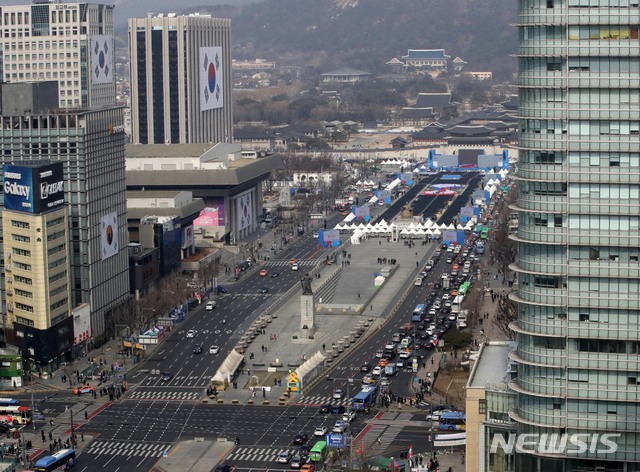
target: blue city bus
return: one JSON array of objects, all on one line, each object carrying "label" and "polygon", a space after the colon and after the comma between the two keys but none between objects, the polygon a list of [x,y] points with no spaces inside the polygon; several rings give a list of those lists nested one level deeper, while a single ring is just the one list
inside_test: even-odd
[{"label": "blue city bus", "polygon": [[418,322],[418,323],[423,321],[426,310],[426,308],[425,304],[417,304],[413,311],[411,318],[412,323],[413,322]]},{"label": "blue city bus", "polygon": [[464,412],[454,411],[452,412],[447,412],[440,415],[439,428],[441,430],[447,430],[451,431],[455,430],[460,431],[466,431],[466,415]]},{"label": "blue city bus", "polygon": [[18,406],[20,402],[16,399],[4,398],[0,398],[0,406]]},{"label": "blue city bus", "polygon": [[352,400],[352,409],[358,411],[364,410],[374,405],[376,400],[377,390],[377,385],[370,385],[362,388],[361,392],[358,393]]},{"label": "blue city bus", "polygon": [[36,462],[34,470],[36,472],[49,472],[57,470],[59,468],[64,467],[64,470],[67,470],[75,465],[77,461],[76,458],[76,453],[74,449],[63,449],[50,456],[43,457]]}]

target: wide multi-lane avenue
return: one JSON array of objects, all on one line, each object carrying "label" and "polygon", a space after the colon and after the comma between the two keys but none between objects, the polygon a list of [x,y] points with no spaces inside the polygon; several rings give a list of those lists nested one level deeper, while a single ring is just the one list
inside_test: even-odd
[{"label": "wide multi-lane avenue", "polygon": [[[288,468],[274,463],[278,452],[297,449],[291,445],[294,434],[311,434],[317,426],[332,427],[336,416],[319,414],[317,404],[327,402],[335,388],[351,389],[352,396],[359,387],[361,375],[358,368],[365,362],[373,362],[376,351],[407,321],[414,306],[427,298],[430,283],[439,277],[445,263],[440,262],[421,287],[407,287],[404,299],[382,328],[336,362],[329,374],[330,380],[320,381],[300,399],[285,406],[262,406],[202,404],[199,400],[228,350],[232,349],[252,322],[283,293],[299,282],[300,273],[288,269],[288,259],[293,258],[309,268],[323,260],[333,250],[321,248],[313,237],[309,234],[288,245],[280,255],[268,263],[270,274],[277,271],[278,277],[259,277],[256,270],[245,274],[229,288],[229,293],[217,298],[218,305],[213,311],[206,311],[204,304],[188,316],[145,361],[142,366],[128,375],[130,389],[123,401],[112,404],[80,429],[96,439],[83,448],[79,461],[79,470],[147,470],[179,440],[200,437],[208,439],[242,437],[242,444],[231,453],[227,460],[240,468],[252,468],[268,463],[270,468]],[[415,213],[432,216],[443,210],[447,203],[445,199],[420,196],[420,190],[437,180],[439,176],[430,176],[418,183],[381,215],[389,222],[405,203],[413,202]],[[395,428],[381,427],[379,437],[401,444],[414,444],[414,450],[421,447],[418,438],[425,432],[419,428]],[[56,397],[43,401],[42,408],[54,413],[63,412],[66,405],[81,401],[61,391]],[[408,396],[412,393],[411,374],[404,370],[393,379],[392,392],[399,396]],[[367,415],[359,414],[349,428],[354,437],[363,429]],[[404,412],[397,424],[415,425],[425,417]],[[427,260],[436,249],[435,244],[420,248],[420,260]],[[152,371],[171,372],[171,379],[164,382],[161,375],[151,375]],[[193,345],[203,343],[203,354],[194,354]],[[210,346],[219,346],[220,354],[209,355]],[[427,362],[431,351],[422,351],[425,358],[420,362]],[[478,176],[473,178],[470,187],[475,187]],[[348,385],[346,378],[354,377],[354,383]],[[195,331],[194,337],[187,337],[188,331]],[[337,221],[337,215],[328,224],[333,225]],[[261,287],[267,287],[267,293],[261,293]],[[390,300],[390,309],[398,300]]]}]

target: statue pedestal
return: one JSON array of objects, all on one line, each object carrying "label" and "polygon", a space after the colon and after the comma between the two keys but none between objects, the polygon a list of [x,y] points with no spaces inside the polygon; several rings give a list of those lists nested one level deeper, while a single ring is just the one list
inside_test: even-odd
[{"label": "statue pedestal", "polygon": [[302,294],[301,297],[301,318],[300,323],[301,337],[306,338],[314,334],[315,330],[314,321],[314,294]]}]

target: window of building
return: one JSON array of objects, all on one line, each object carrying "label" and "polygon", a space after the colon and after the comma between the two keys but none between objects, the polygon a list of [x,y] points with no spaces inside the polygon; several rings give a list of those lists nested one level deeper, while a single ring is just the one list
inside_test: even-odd
[{"label": "window of building", "polygon": [[479,414],[486,414],[486,400],[484,399],[480,399],[478,405],[479,410]]},{"label": "window of building", "polygon": [[29,229],[30,227],[29,223],[27,222],[12,220],[11,221],[11,225],[14,227],[26,229]]}]

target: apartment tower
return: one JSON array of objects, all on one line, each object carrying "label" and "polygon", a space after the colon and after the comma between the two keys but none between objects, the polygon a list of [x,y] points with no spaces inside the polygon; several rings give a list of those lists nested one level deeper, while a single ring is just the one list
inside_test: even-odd
[{"label": "apartment tower", "polygon": [[[579,471],[640,471],[640,56],[638,0],[518,0],[519,128],[520,157],[515,177],[519,182],[518,200],[513,209],[519,213],[519,229],[513,237],[518,243],[518,257],[512,267],[518,274],[518,290],[510,297],[518,303],[518,320],[512,325],[517,334],[518,347],[512,356],[518,362],[518,376],[510,385],[517,394],[517,405],[509,414],[518,425],[518,433],[547,434],[533,441],[535,445],[517,454],[515,470],[552,472]],[[575,438],[587,443],[586,448],[572,445],[571,436]],[[562,444],[563,434],[569,441],[564,448]]]},{"label": "apartment tower", "polygon": [[177,16],[170,14],[138,19],[129,19],[129,32],[132,134],[131,141],[135,144],[174,144],[231,142],[233,130],[231,56],[231,25],[229,19],[219,19],[204,15]]}]

